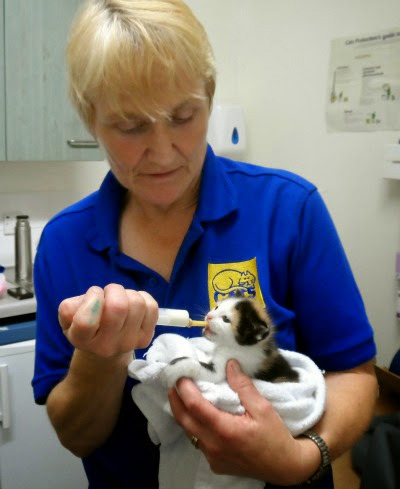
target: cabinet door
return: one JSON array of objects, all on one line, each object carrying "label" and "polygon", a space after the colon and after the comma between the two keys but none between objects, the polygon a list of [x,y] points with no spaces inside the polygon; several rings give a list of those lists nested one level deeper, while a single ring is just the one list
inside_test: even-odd
[{"label": "cabinet door", "polygon": [[5,144],[5,96],[4,63],[4,5],[3,0],[0,0],[0,160],[4,160],[6,155]]},{"label": "cabinet door", "polygon": [[65,51],[69,28],[73,17],[83,0],[4,0],[5,28],[5,49],[6,119],[7,161],[97,160],[103,159],[98,149],[87,149],[71,148],[66,141],[73,140],[93,140],[75,114],[68,99],[67,90],[65,59]]},{"label": "cabinet door", "polygon": [[33,374],[34,352],[32,347],[31,351],[24,351],[0,357],[2,389],[4,395],[4,383],[8,383],[6,399],[1,398],[2,407],[4,411],[4,403],[8,404],[10,416],[7,429],[0,422],[0,489],[87,489],[88,483],[84,473],[81,461],[61,446],[47,417],[45,406],[38,406],[34,404],[30,382]]}]

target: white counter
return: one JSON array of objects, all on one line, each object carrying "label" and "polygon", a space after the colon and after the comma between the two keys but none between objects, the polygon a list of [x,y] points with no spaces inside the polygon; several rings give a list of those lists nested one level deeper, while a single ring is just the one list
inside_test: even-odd
[{"label": "white counter", "polygon": [[[36,300],[33,296],[33,298],[19,300],[11,296],[6,292],[0,299],[0,318],[7,318],[27,314],[36,313]],[[14,271],[13,267],[8,267],[5,272],[7,288],[12,288],[18,286],[11,280],[14,275]]]},{"label": "white counter", "polygon": [[15,343],[4,345],[0,345],[0,358],[5,356],[21,354],[22,353],[31,352],[35,350],[35,339],[26,341]]}]

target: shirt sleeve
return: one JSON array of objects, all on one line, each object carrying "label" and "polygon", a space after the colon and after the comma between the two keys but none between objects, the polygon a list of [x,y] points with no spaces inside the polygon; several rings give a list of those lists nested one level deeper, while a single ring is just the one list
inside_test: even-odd
[{"label": "shirt sleeve", "polygon": [[34,376],[32,382],[35,400],[36,404],[45,404],[48,395],[52,389],[67,373],[73,350],[73,348],[63,333],[61,327],[58,322],[58,308],[60,300],[57,297],[55,292],[56,288],[43,250],[44,244],[42,239],[35,258],[34,270],[35,288],[35,292],[37,299],[36,330],[36,343]]},{"label": "shirt sleeve", "polygon": [[335,227],[327,209],[319,193],[315,190],[309,194],[302,211],[299,227],[299,239],[294,255],[292,271],[292,297],[299,337],[300,349],[313,358],[320,367],[327,370],[343,370],[352,368],[373,358],[376,353],[372,328],[368,320],[363,302]]}]

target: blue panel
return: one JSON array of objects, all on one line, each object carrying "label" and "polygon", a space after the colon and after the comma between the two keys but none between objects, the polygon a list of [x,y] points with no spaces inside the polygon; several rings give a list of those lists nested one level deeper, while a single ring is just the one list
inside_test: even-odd
[{"label": "blue panel", "polygon": [[0,327],[0,345],[4,345],[24,341],[34,339],[35,335],[36,321],[26,321],[28,322],[18,323]]}]

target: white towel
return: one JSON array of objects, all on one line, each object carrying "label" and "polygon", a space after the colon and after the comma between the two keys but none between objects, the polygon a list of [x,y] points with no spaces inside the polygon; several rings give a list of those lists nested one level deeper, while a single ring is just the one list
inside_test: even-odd
[{"label": "white towel", "polygon": [[[187,339],[175,334],[163,334],[156,339],[148,352],[145,360],[134,360],[129,366],[129,375],[142,382],[133,387],[132,396],[134,401],[148,420],[148,432],[153,443],[160,445],[159,489],[166,489],[262,489],[265,483],[259,480],[232,476],[215,475],[211,470],[201,450],[194,450],[184,432],[176,423],[172,414],[167,395],[167,387],[171,380],[171,376],[165,376],[165,367],[170,368],[169,363],[176,358],[185,357],[207,362],[211,358],[214,344],[205,338],[197,338]],[[294,437],[315,425],[324,411],[326,392],[323,374],[311,359],[300,353],[280,350],[282,354],[299,374],[299,382],[272,383],[254,379],[254,383],[259,392],[272,403]],[[230,387],[226,381],[216,384],[205,381],[197,381],[196,384],[203,396],[220,409],[239,415],[244,413],[244,409],[237,394]],[[173,366],[179,366],[180,361]]]}]

